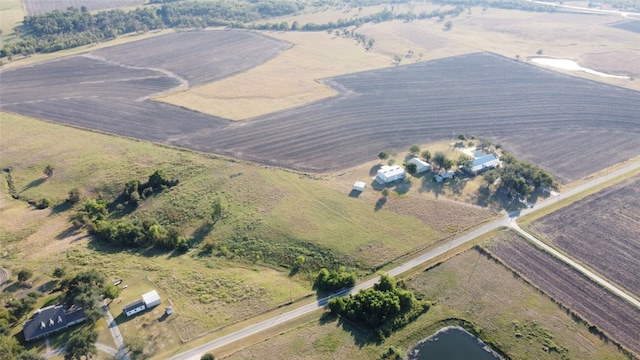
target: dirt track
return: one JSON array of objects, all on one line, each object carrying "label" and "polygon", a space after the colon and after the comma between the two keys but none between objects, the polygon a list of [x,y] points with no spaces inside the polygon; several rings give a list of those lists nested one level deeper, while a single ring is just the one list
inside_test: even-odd
[{"label": "dirt track", "polygon": [[640,296],[640,231],[640,176],[636,176],[592,195],[571,205],[549,214],[533,223],[532,229],[548,237],[553,244],[636,295]]},{"label": "dirt track", "polygon": [[[461,133],[490,137],[523,158],[538,163],[566,181],[574,180],[640,153],[640,116],[637,111],[640,93],[564,75],[492,54],[479,53],[326,79],[326,83],[341,90],[340,96],[301,107],[240,122],[232,122],[169,105],[140,99],[152,94],[178,86],[179,81],[153,69],[162,68],[193,84],[207,82],[241,71],[273,57],[287,45],[276,40],[256,50],[250,46],[264,41],[264,36],[244,31],[202,32],[173,34],[98,51],[91,54],[104,62],[82,57],[74,57],[2,72],[3,90],[2,109],[63,123],[272,165],[313,172],[327,172],[349,167],[374,159],[380,149],[405,150],[409,145],[453,138]],[[169,51],[169,42],[174,42],[181,51]],[[111,79],[97,84],[96,79]],[[139,49],[131,58],[131,49]]]}]

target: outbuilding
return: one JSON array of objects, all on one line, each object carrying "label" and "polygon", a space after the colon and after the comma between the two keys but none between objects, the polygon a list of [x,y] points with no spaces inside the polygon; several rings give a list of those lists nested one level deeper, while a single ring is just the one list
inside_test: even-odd
[{"label": "outbuilding", "polygon": [[396,165],[392,166],[383,165],[377,172],[377,175],[375,181],[381,184],[386,184],[398,180],[406,178],[406,171],[401,167]]},{"label": "outbuilding", "polygon": [[439,183],[447,179],[449,179],[455,177],[455,172],[450,170],[444,173],[435,175],[434,177],[435,181]]},{"label": "outbuilding", "polygon": [[145,310],[146,308],[145,304],[141,299],[137,301],[124,306],[123,311],[124,314],[128,317],[138,313]]},{"label": "outbuilding", "polygon": [[490,154],[476,153],[475,157],[470,170],[475,173],[478,173],[486,170],[495,168],[499,166],[500,164],[499,156],[494,153]]},{"label": "outbuilding", "polygon": [[356,181],[353,185],[353,190],[361,192],[365,190],[366,184],[365,182],[361,181]]},{"label": "outbuilding", "polygon": [[158,305],[162,302],[159,295],[156,290],[153,290],[149,292],[142,295],[142,300],[147,309]]},{"label": "outbuilding", "polygon": [[430,164],[426,162],[415,157],[407,161],[407,163],[411,163],[416,165],[416,173],[420,173],[422,172],[429,171],[430,169]]}]

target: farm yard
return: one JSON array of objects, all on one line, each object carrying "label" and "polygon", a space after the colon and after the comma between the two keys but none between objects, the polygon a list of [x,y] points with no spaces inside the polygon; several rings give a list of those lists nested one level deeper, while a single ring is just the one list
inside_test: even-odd
[{"label": "farm yard", "polygon": [[63,11],[70,7],[74,7],[79,9],[83,6],[87,8],[88,11],[111,9],[126,7],[130,7],[138,5],[142,5],[147,1],[143,0],[94,0],[90,1],[82,0],[23,0],[25,12],[27,16],[39,15],[56,10]]},{"label": "farm yard", "polygon": [[[450,138],[452,134],[465,133],[497,139],[523,159],[535,161],[566,181],[576,180],[598,170],[592,161],[595,154],[606,158],[613,164],[626,160],[640,151],[636,138],[640,130],[637,108],[640,94],[633,91],[564,75],[489,53],[477,53],[325,79],[326,84],[340,91],[340,95],[304,106],[258,117],[242,122],[235,122],[144,99],[187,82],[191,85],[230,75],[264,62],[285,48],[286,44],[275,40],[260,48],[257,56],[237,53],[253,44],[263,43],[265,36],[245,31],[195,31],[153,38],[90,53],[82,58],[72,57],[22,68],[3,71],[4,90],[1,107],[5,110],[76,126],[302,171],[329,172],[353,166],[368,161],[381,149],[403,149],[413,143],[423,143]],[[123,74],[119,81],[96,83],[90,72],[115,73],[123,72],[118,65],[140,72],[128,78]],[[572,134],[578,131],[613,140],[625,150],[614,148],[606,141],[590,142]],[[60,72],[69,71],[73,67],[78,75],[51,91],[48,85],[59,82]],[[534,143],[545,142],[544,152],[537,147],[524,148],[517,145],[523,137]],[[566,133],[571,141],[544,141]],[[133,59],[125,59],[131,48],[142,49]],[[571,151],[571,161],[556,161],[566,151]],[[186,52],[189,43],[205,53]],[[250,58],[234,69],[238,58]],[[186,51],[173,52],[173,44]],[[204,41],[212,41],[210,46],[202,46]],[[126,98],[129,86],[133,96]]]},{"label": "farm yard", "polygon": [[537,220],[531,224],[530,228],[570,255],[636,295],[640,296],[640,231],[640,176],[636,176],[599,192]]},{"label": "farm yard", "polygon": [[596,284],[572,268],[544,252],[522,238],[512,233],[503,233],[495,239],[489,248],[492,254],[501,259],[504,263],[556,301],[569,308],[587,321],[636,354],[640,354],[640,344],[637,337],[640,332],[640,323],[634,320],[640,318],[640,310]]}]

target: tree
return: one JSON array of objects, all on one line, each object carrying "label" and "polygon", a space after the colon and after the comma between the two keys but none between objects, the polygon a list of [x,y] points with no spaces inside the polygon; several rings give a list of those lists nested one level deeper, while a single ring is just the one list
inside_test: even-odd
[{"label": "tree", "polygon": [[47,177],[51,177],[53,175],[54,171],[54,166],[49,164],[44,168],[43,172]]},{"label": "tree", "polygon": [[23,282],[29,279],[33,276],[33,272],[31,270],[27,269],[23,269],[19,271],[17,275],[20,282]]},{"label": "tree", "polygon": [[420,152],[420,148],[419,145],[415,144],[413,144],[409,149],[410,154],[415,156],[416,155]]},{"label": "tree", "polygon": [[17,358],[17,360],[46,360],[47,358],[36,353],[31,351],[23,351]]},{"label": "tree", "polygon": [[66,346],[66,351],[64,357],[65,360],[81,360],[85,357],[89,359],[97,354],[97,350],[95,343],[98,337],[98,333],[94,330],[84,330],[75,333],[68,339]]},{"label": "tree", "polygon": [[407,163],[405,167],[406,167],[407,172],[412,175],[415,175],[417,171],[417,165],[414,163]]},{"label": "tree", "polygon": [[389,156],[387,152],[383,150],[384,151],[382,151],[378,154],[378,158],[382,161],[387,160]]},{"label": "tree", "polygon": [[103,287],[102,291],[102,295],[106,298],[112,300],[109,302],[111,302],[120,295],[122,289],[110,283],[108,283]]},{"label": "tree", "polygon": [[448,158],[446,158],[443,163],[442,166],[445,170],[448,170],[452,168],[454,164],[453,160]]},{"label": "tree", "polygon": [[425,161],[429,162],[431,158],[431,154],[428,150],[424,150],[421,155],[422,157]]},{"label": "tree", "polygon": [[201,360],[215,360],[215,359],[214,355],[210,353],[208,353],[204,354],[201,358]]},{"label": "tree", "polygon": [[67,200],[69,203],[74,204],[79,203],[81,199],[81,195],[79,189],[75,188],[74,188],[70,190],[69,193]]},{"label": "tree", "polygon": [[211,218],[214,223],[225,216],[227,206],[225,202],[222,198],[218,196],[218,197],[215,198],[213,203],[212,208]]},{"label": "tree", "polygon": [[385,198],[387,198],[389,195],[389,190],[386,188],[385,188],[381,191],[381,195]]},{"label": "tree", "polygon": [[66,274],[66,269],[61,267],[56,267],[53,272],[53,277],[57,278],[61,278],[65,276]]},{"label": "tree", "polygon": [[458,159],[456,162],[457,165],[463,168],[470,169],[472,164],[473,164],[473,160],[470,156],[464,155],[459,158]]},{"label": "tree", "polygon": [[441,168],[444,166],[446,159],[446,157],[444,153],[440,151],[437,151],[433,156],[433,160],[434,164]]}]

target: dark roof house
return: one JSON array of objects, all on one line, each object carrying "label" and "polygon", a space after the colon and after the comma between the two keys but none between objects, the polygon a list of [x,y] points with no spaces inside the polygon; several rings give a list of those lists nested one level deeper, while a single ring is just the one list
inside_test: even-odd
[{"label": "dark roof house", "polygon": [[43,337],[55,332],[68,328],[68,327],[86,320],[86,316],[82,308],[77,307],[73,307],[65,311],[63,305],[53,305],[48,307],[37,309],[32,318],[23,324],[23,331],[26,342]]}]

